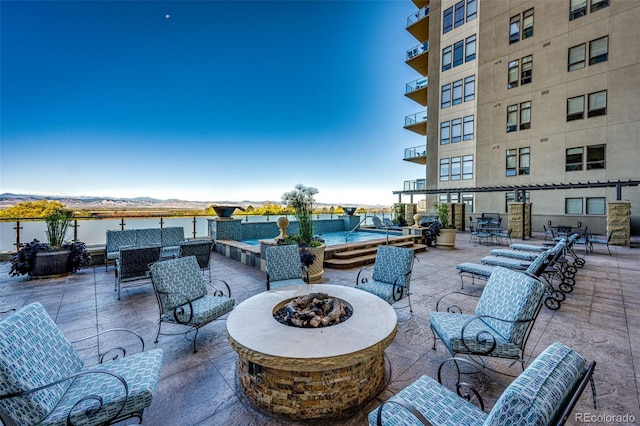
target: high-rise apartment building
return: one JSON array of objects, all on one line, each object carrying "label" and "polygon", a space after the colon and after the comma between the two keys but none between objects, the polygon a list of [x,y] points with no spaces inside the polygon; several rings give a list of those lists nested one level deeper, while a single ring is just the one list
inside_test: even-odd
[{"label": "high-rise apartment building", "polygon": [[546,221],[563,222],[587,221],[596,232],[603,233],[606,226],[607,202],[618,200],[630,200],[632,231],[640,221],[640,101],[640,1],[629,0],[412,0],[418,11],[408,17],[407,29],[420,43],[407,51],[406,63],[417,72],[419,78],[407,84],[405,96],[416,102],[424,111],[406,117],[405,129],[416,133],[416,147],[405,149],[404,159],[415,164],[417,180],[405,182],[402,190],[395,191],[402,202],[414,202],[427,211],[435,201],[464,202],[467,212],[507,212],[509,201],[531,202],[533,230],[541,230]]}]

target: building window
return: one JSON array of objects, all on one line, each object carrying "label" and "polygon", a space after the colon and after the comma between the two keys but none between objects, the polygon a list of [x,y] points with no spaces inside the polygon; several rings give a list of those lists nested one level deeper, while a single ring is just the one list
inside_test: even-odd
[{"label": "building window", "polygon": [[461,157],[452,157],[451,160],[451,179],[452,181],[456,180],[461,180]]},{"label": "building window", "polygon": [[442,54],[442,71],[445,71],[451,69],[452,65],[452,46],[448,46],[443,49]]},{"label": "building window", "polygon": [[592,13],[596,11],[605,7],[609,6],[609,0],[591,0],[590,12]]},{"label": "building window", "polygon": [[519,148],[519,160],[518,175],[530,175],[530,147]]},{"label": "building window", "polygon": [[[475,0],[467,0],[466,9],[466,21],[468,22],[476,18],[477,16],[477,1]],[[593,9],[593,4],[592,7]]]},{"label": "building window", "polygon": [[520,130],[531,129],[531,100],[520,104]]},{"label": "building window", "polygon": [[586,214],[591,215],[605,215],[605,209],[606,203],[604,197],[596,197],[592,198],[586,198]]},{"label": "building window", "polygon": [[587,146],[587,157],[586,168],[587,170],[598,169],[605,169],[606,164],[605,161],[605,145],[595,145],[591,146]]},{"label": "building window", "polygon": [[512,202],[519,202],[530,203],[530,192],[528,191],[524,191],[524,196],[523,198],[522,193],[523,191],[518,191],[518,198],[516,201],[515,197],[515,193],[513,192],[507,192],[505,195],[505,212],[508,212],[508,204]]},{"label": "building window", "polygon": [[587,0],[570,0],[570,4],[569,19],[570,21],[586,15],[587,11]]},{"label": "building window", "polygon": [[584,117],[584,96],[580,96],[576,97],[567,99],[567,121],[571,121],[585,118]]},{"label": "building window", "polygon": [[462,125],[462,119],[458,118],[459,119],[453,119],[451,122],[451,143],[456,143],[461,141]]},{"label": "building window", "polygon": [[448,121],[444,121],[446,122],[441,122],[440,127],[440,143],[441,145],[445,145],[450,143],[450,122]]},{"label": "building window", "polygon": [[455,7],[454,24],[454,28],[457,28],[465,23],[465,4],[464,0],[456,4]]},{"label": "building window", "polygon": [[566,162],[565,171],[577,171],[582,170],[583,158],[583,147],[577,148],[571,148],[566,150]]},{"label": "building window", "polygon": [[516,105],[511,105],[507,107],[507,132],[512,132],[517,131],[518,110],[518,106]]},{"label": "building window", "polygon": [[566,198],[565,201],[565,214],[583,214],[583,207],[582,198]]},{"label": "building window", "polygon": [[580,69],[585,67],[586,49],[586,44],[582,44],[577,46],[576,46],[569,49],[568,70],[569,71]]},{"label": "building window", "polygon": [[474,60],[476,56],[476,36],[474,33],[474,35],[467,37],[465,43],[465,62],[468,62]]},{"label": "building window", "polygon": [[450,7],[443,12],[443,34],[450,32],[453,28],[453,7]]},{"label": "building window", "polygon": [[534,12],[533,8],[528,10],[523,13],[522,36],[522,40],[533,36],[534,28]]},{"label": "building window", "polygon": [[472,155],[462,156],[462,178],[463,180],[472,179],[473,177],[473,157]]},{"label": "building window", "polygon": [[516,15],[510,19],[509,36],[509,40],[510,44],[517,42],[520,40],[520,15]]},{"label": "building window", "polygon": [[603,62],[608,60],[608,36],[606,36],[589,42],[589,65],[593,65],[598,63]]},{"label": "building window", "polygon": [[513,60],[508,63],[508,89],[509,89],[519,86],[519,60]]},{"label": "building window", "polygon": [[467,116],[463,118],[463,140],[472,140],[474,137],[474,115],[470,115],[472,116]]},{"label": "building window", "polygon": [[522,58],[521,77],[521,84],[523,85],[528,84],[532,82],[532,55],[530,55]]},{"label": "building window", "polygon": [[475,97],[475,75],[467,77],[464,80],[464,101],[466,102],[474,99]]},{"label": "building window", "polygon": [[462,40],[454,44],[453,49],[453,65],[454,67],[463,64],[464,60],[464,43]]},{"label": "building window", "polygon": [[595,92],[588,95],[588,111],[587,116],[588,118],[597,116],[606,115],[607,99],[607,91],[598,91],[600,92]]},{"label": "building window", "polygon": [[448,181],[449,179],[449,159],[447,158],[443,158],[441,159],[440,160],[440,181]]},{"label": "building window", "polygon": [[506,152],[506,171],[505,176],[516,176],[517,172],[517,149],[507,149]]},{"label": "building window", "polygon": [[441,108],[447,108],[451,106],[451,84],[446,84],[442,86],[441,97]]},{"label": "building window", "polygon": [[463,82],[462,80],[458,80],[454,82],[453,81],[452,98],[452,105],[456,105],[462,103],[463,95]]}]

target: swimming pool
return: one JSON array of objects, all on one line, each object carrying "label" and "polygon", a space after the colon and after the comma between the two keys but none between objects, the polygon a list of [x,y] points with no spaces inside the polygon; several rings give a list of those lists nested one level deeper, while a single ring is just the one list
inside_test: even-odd
[{"label": "swimming pool", "polygon": [[[355,231],[350,234],[347,242],[350,243],[366,241],[374,239],[386,238],[386,234],[384,232],[366,231]],[[338,232],[332,232],[319,234],[317,235],[324,239],[326,245],[332,245],[345,244],[345,239],[349,232],[350,231],[340,231]],[[254,245],[259,245],[259,241],[265,239],[264,237],[259,239],[252,239],[242,240],[243,243]],[[398,236],[402,234],[398,232],[389,232],[389,236]]]}]

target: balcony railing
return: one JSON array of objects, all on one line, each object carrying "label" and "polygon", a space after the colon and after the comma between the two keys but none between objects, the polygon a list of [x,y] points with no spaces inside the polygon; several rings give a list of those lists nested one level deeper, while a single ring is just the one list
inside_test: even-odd
[{"label": "balcony railing", "polygon": [[429,110],[425,110],[420,112],[406,116],[405,119],[405,127],[411,126],[420,123],[427,121],[427,111]]},{"label": "balcony railing", "polygon": [[428,86],[428,77],[422,77],[418,79],[406,84],[406,89],[405,93],[407,94]]},{"label": "balcony railing", "polygon": [[404,159],[407,160],[414,158],[421,157],[425,157],[426,155],[426,145],[415,146],[417,147],[406,148],[404,151]]},{"label": "balcony railing", "polygon": [[426,188],[426,179],[415,179],[417,180],[404,181],[403,190],[407,191],[410,190],[425,190]]},{"label": "balcony railing", "polygon": [[430,7],[427,5],[416,12],[410,15],[407,19],[407,27],[408,27],[421,20],[429,16],[429,11]]},{"label": "balcony railing", "polygon": [[423,43],[416,46],[408,50],[407,49],[406,58],[407,61],[429,51],[429,42],[428,40]]}]

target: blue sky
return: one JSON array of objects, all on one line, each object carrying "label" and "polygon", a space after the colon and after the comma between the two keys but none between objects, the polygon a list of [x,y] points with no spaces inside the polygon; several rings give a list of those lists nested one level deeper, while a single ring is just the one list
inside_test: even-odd
[{"label": "blue sky", "polygon": [[344,204],[393,204],[404,181],[424,177],[424,168],[402,161],[404,148],[425,144],[423,138],[403,128],[404,116],[424,109],[403,96],[405,84],[420,76],[404,63],[405,51],[418,43],[405,29],[406,19],[416,9],[411,1],[133,1],[1,1],[0,6],[1,31],[0,44],[0,191],[35,194],[173,198],[203,201],[277,200],[298,183],[318,187],[317,201]]}]

